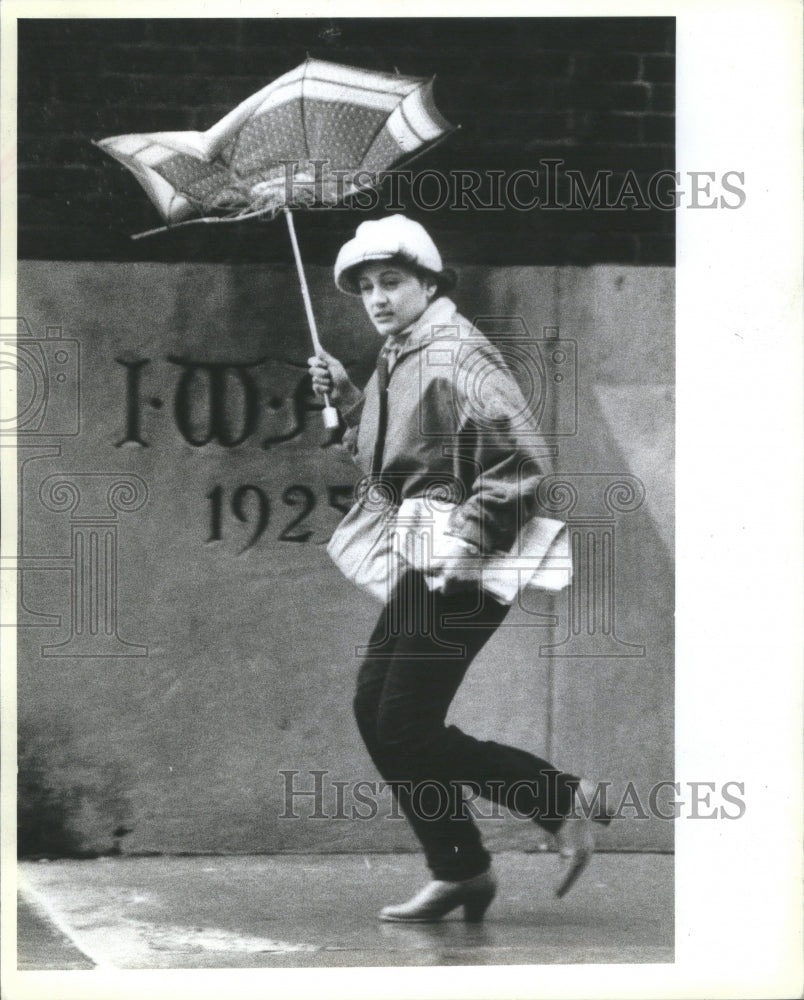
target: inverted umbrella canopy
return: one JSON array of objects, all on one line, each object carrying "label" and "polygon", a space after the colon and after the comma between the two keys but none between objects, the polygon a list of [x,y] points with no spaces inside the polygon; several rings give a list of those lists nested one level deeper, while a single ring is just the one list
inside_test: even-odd
[{"label": "inverted umbrella canopy", "polygon": [[122,135],[100,140],[95,144],[126,166],[143,186],[168,226],[188,221],[239,219],[255,215],[275,215],[280,209],[320,202],[332,204],[376,182],[376,175],[416,155],[453,129],[437,110],[433,98],[433,80],[371,71],[310,58],[250,97],[205,132],[164,132]]},{"label": "inverted umbrella canopy", "polygon": [[[120,135],[97,141],[98,146],[129,169],[146,191],[167,225],[161,229],[198,222],[236,221],[255,216],[272,217],[281,210],[286,216],[312,341],[317,355],[322,351],[290,209],[319,203],[332,204],[377,183],[378,175],[424,151],[454,128],[437,111],[433,98],[433,79],[386,74],[310,58],[247,99],[205,132],[165,132]],[[338,414],[325,395],[324,424],[331,430],[339,425]]]}]

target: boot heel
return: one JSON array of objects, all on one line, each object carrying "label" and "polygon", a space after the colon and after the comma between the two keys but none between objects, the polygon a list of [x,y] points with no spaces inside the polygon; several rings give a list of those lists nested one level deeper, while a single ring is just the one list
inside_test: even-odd
[{"label": "boot heel", "polygon": [[496,882],[490,871],[466,880],[453,882],[442,880],[434,880],[410,900],[406,903],[384,907],[379,916],[381,920],[400,922],[430,922],[439,920],[446,915],[462,906],[464,910],[464,919],[468,922],[480,922],[496,893]]},{"label": "boot heel", "polygon": [[493,896],[486,898],[468,901],[464,905],[464,920],[468,923],[477,923],[482,922],[486,912],[492,902]]}]

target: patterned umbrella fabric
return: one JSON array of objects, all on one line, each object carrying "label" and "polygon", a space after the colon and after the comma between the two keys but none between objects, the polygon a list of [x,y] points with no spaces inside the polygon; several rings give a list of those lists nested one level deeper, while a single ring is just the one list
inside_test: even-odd
[{"label": "patterned umbrella fabric", "polygon": [[205,132],[166,132],[121,135],[101,140],[95,144],[130,169],[150,197],[168,226],[190,221],[237,219],[255,215],[273,216],[282,209],[320,203],[333,204],[377,182],[377,175],[412,158],[454,128],[441,116],[433,101],[433,80],[364,70],[310,58],[250,97]]},{"label": "patterned umbrella fabric", "polygon": [[[380,173],[413,157],[453,129],[439,113],[433,99],[433,79],[414,78],[360,69],[308,58],[305,62],[245,100],[206,132],[167,132],[122,135],[97,141],[97,145],[132,171],[168,225],[139,235],[143,237],[173,226],[201,222],[235,221],[256,216],[272,217],[282,210],[287,222],[314,350],[321,356],[322,350],[293,221],[292,209],[319,203],[332,205],[362,189],[376,185]],[[332,431],[340,425],[337,411],[324,396],[323,423]]]}]

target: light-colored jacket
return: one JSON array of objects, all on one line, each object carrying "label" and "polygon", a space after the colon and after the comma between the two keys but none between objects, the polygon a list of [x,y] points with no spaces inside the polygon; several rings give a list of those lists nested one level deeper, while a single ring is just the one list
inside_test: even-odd
[{"label": "light-colored jacket", "polygon": [[[388,388],[388,420],[379,477],[393,492],[396,505],[411,497],[425,496],[431,491],[455,504],[449,516],[448,532],[475,545],[484,553],[509,551],[524,523],[537,514],[537,485],[548,471],[548,451],[531,411],[500,351],[459,312],[449,298],[441,297],[432,302],[409,332],[391,370]],[[376,371],[366,385],[361,401],[342,416],[349,427],[344,439],[363,473],[369,474],[377,435],[379,401]]]}]

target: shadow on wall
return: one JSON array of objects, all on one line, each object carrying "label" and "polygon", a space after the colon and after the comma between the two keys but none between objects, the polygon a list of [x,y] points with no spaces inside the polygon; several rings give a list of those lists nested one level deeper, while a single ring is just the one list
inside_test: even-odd
[{"label": "shadow on wall", "polygon": [[121,763],[113,760],[100,765],[90,765],[79,757],[72,731],[62,723],[34,723],[30,719],[20,721],[18,729],[18,764],[17,853],[20,858],[84,858],[120,855],[122,838],[131,831],[131,808],[127,793],[125,769]]}]

